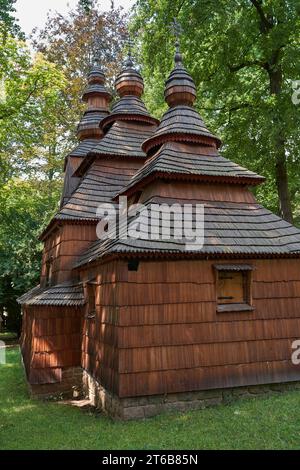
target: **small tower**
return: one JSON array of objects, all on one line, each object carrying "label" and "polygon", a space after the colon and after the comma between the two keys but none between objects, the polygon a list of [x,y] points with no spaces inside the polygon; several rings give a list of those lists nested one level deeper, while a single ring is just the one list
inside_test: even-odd
[{"label": "small tower", "polygon": [[169,142],[188,142],[207,146],[216,149],[220,147],[221,141],[208,130],[201,117],[193,106],[196,98],[196,89],[195,84],[191,76],[183,66],[182,56],[180,52],[178,36],[175,42],[176,50],[174,59],[175,65],[173,69],[165,83],[165,89],[164,94],[166,103],[170,106],[163,116],[161,122],[156,131],[149,139],[145,140],[142,147],[149,157],[154,154],[160,148],[162,144]]},{"label": "small tower", "polygon": [[76,147],[65,159],[65,172],[64,187],[60,207],[63,207],[68,201],[80,183],[80,179],[74,173],[87,155],[98,143],[104,134],[100,126],[101,121],[109,115],[109,105],[111,98],[111,93],[105,87],[105,75],[100,66],[98,60],[96,60],[88,76],[88,84],[84,91],[82,100],[87,103],[87,108],[82,117],[77,128],[77,135],[79,143]]},{"label": "small tower", "polygon": [[99,126],[101,120],[109,114],[109,105],[111,98],[111,93],[104,87],[105,77],[97,59],[95,64],[92,68],[88,76],[88,84],[83,94],[82,100],[87,103],[87,108],[78,126],[77,135],[79,140],[92,139],[98,139],[103,136],[103,132]]},{"label": "small tower", "polygon": [[124,121],[142,124],[143,123],[156,126],[158,124],[158,120],[152,117],[149,113],[144,103],[141,98],[144,90],[144,83],[141,75],[134,66],[130,50],[124,64],[123,68],[117,77],[115,83],[115,89],[120,99],[112,107],[110,115],[103,119],[101,123],[101,127],[104,131],[117,121]]}]

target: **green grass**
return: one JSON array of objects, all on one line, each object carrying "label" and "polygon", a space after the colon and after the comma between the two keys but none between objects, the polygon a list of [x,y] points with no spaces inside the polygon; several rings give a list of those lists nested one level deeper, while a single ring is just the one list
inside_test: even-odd
[{"label": "green grass", "polygon": [[6,332],[0,332],[0,340],[5,341],[17,340],[17,334],[12,332],[4,331]]},{"label": "green grass", "polygon": [[7,352],[7,365],[0,365],[0,449],[95,449],[100,450],[131,449],[275,449],[300,449],[300,408],[299,404],[300,392],[290,392],[269,397],[238,401],[230,404],[183,414],[166,414],[145,421],[127,422],[115,422],[104,416],[87,412],[61,404],[35,401],[29,398],[25,382],[18,348],[9,348]]}]

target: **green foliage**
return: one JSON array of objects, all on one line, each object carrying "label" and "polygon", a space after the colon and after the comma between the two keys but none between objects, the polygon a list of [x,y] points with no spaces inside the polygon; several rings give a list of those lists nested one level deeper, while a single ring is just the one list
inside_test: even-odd
[{"label": "green foliage", "polygon": [[1,161],[5,170],[1,172],[0,181],[5,182],[15,176],[19,176],[23,174],[47,177],[51,179],[54,173],[60,174],[62,156],[51,149],[58,138],[61,127],[58,111],[65,114],[68,110],[62,99],[61,95],[66,86],[66,82],[63,75],[54,64],[47,62],[41,54],[37,54],[32,58],[30,52],[24,43],[10,37],[5,44],[5,60],[1,71],[2,85],[0,107],[0,137]]},{"label": "green foliage", "polygon": [[78,5],[79,9],[82,9],[86,14],[90,13],[95,4],[95,1],[93,0],[79,0]]},{"label": "green foliage", "polygon": [[37,238],[43,226],[56,209],[60,191],[62,158],[51,147],[55,137],[59,135],[59,122],[57,118],[57,110],[62,108],[62,91],[66,85],[63,75],[54,64],[48,63],[40,53],[33,57],[25,43],[9,35],[4,43],[0,40],[0,56],[1,66],[0,78],[2,85],[0,107],[0,269],[0,308],[5,308],[9,316],[8,320],[10,328],[19,331],[20,321],[20,309],[16,302],[16,298],[34,284],[38,283],[38,275],[40,268],[41,246]]},{"label": "green foliage", "polygon": [[7,350],[7,364],[0,366],[0,448],[4,450],[43,450],[47,449],[62,450],[130,450],[135,449],[146,450],[173,449],[180,450],[189,449],[193,450],[212,449],[299,449],[299,428],[300,424],[299,391],[281,394],[266,398],[253,398],[241,400],[229,404],[187,413],[164,414],[155,418],[142,421],[124,422],[114,422],[103,415],[83,411],[75,407],[54,403],[47,403],[29,399],[20,359],[19,352],[16,348]]},{"label": "green foliage", "polygon": [[5,306],[8,316],[8,327],[14,331],[19,331],[20,323],[20,310],[15,299],[34,285],[39,284],[39,277],[41,258],[41,250],[42,246],[38,239],[39,234],[49,219],[57,205],[60,193],[60,186],[59,182],[50,181],[26,180],[14,178],[0,188],[0,276],[0,306]]},{"label": "green foliage", "polygon": [[[138,33],[147,91],[146,97],[151,109],[163,110],[162,82],[168,75],[172,67],[174,37],[168,27],[175,16],[182,26],[181,47],[186,68],[191,72],[198,89],[197,109],[212,129],[221,136],[225,144],[223,150],[224,155],[267,177],[269,182],[257,190],[257,198],[275,212],[280,208],[277,187],[280,178],[276,174],[276,165],[278,160],[279,136],[283,136],[285,160],[288,168],[289,188],[294,214],[300,209],[300,174],[299,170],[300,154],[300,106],[292,103],[292,81],[300,79],[300,37],[299,3],[295,0],[267,0],[263,2],[227,0],[213,1],[194,0],[190,1],[174,0],[138,0],[130,29]],[[278,74],[280,90],[271,89],[271,79]],[[254,5],[263,7],[262,16]],[[266,31],[265,19],[269,25]]]},{"label": "green foliage", "polygon": [[35,33],[33,44],[35,51],[30,50],[20,34],[14,34],[13,2],[5,2],[6,10],[1,12],[0,21],[5,17],[5,28],[0,30],[0,220],[0,309],[5,308],[9,315],[10,328],[18,330],[20,322],[20,309],[15,299],[39,282],[39,278],[42,244],[38,242],[38,236],[58,207],[62,183],[63,158],[76,144],[76,127],[84,108],[81,98],[93,56],[99,50],[111,84],[121,63],[121,36],[125,30],[124,17],[120,11],[112,10],[107,13],[98,13],[97,1],[80,2],[75,10],[66,17],[56,14],[49,16],[45,29]]},{"label": "green foliage", "polygon": [[17,21],[14,16],[15,10],[14,6],[17,0],[0,0],[0,34],[3,43],[9,34],[15,36],[22,38],[25,38],[21,31]]}]

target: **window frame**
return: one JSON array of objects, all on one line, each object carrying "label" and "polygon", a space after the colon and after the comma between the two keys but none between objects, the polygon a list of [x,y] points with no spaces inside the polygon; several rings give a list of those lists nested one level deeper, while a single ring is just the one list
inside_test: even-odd
[{"label": "window frame", "polygon": [[[253,304],[252,293],[252,275],[254,268],[254,266],[247,264],[221,264],[217,265],[214,265],[216,282],[216,307],[217,313],[234,312],[245,312],[254,310]],[[243,281],[244,282],[243,289],[243,296],[246,300],[244,302],[240,302],[224,303],[220,302],[218,295],[219,294],[219,290],[220,272],[225,272],[241,272],[244,278]]]}]

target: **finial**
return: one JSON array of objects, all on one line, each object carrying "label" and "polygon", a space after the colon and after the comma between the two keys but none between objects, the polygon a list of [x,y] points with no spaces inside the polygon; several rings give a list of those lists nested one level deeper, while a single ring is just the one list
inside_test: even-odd
[{"label": "finial", "polygon": [[173,21],[171,24],[171,27],[175,36],[175,46],[176,50],[175,57],[175,61],[176,67],[180,67],[182,64],[182,56],[180,52],[180,36],[182,32],[182,28],[175,17],[174,16]]},{"label": "finial", "polygon": [[124,64],[126,68],[132,68],[134,64],[133,65],[132,52],[133,42],[129,35],[126,41],[128,50],[127,55],[127,59],[126,57],[125,62]]},{"label": "finial", "polygon": [[116,79],[115,84],[116,90],[120,97],[128,95],[139,97],[142,95],[144,87],[142,78],[140,74],[134,67],[132,56],[132,50],[133,42],[127,33],[124,40],[127,50],[127,56],[124,62],[122,70]]},{"label": "finial", "polygon": [[100,55],[94,54],[93,57],[93,65],[95,65],[99,67],[101,66],[101,60],[99,56]]},{"label": "finial", "polygon": [[98,36],[96,35],[95,35],[93,40],[93,44],[91,48],[90,55],[90,72],[88,76],[88,80],[89,84],[97,83],[103,85],[105,80],[105,76],[102,67],[102,60],[101,60],[103,55],[101,51],[100,43],[101,42],[97,40]]},{"label": "finial", "polygon": [[180,43],[179,39],[182,29],[176,18],[174,18],[171,27],[175,36],[175,45],[176,49],[175,56],[175,66],[165,84],[165,99],[169,106],[172,107],[180,105],[185,106],[192,106],[196,98],[196,88],[192,78],[185,69],[182,62],[182,57],[180,51]]}]

